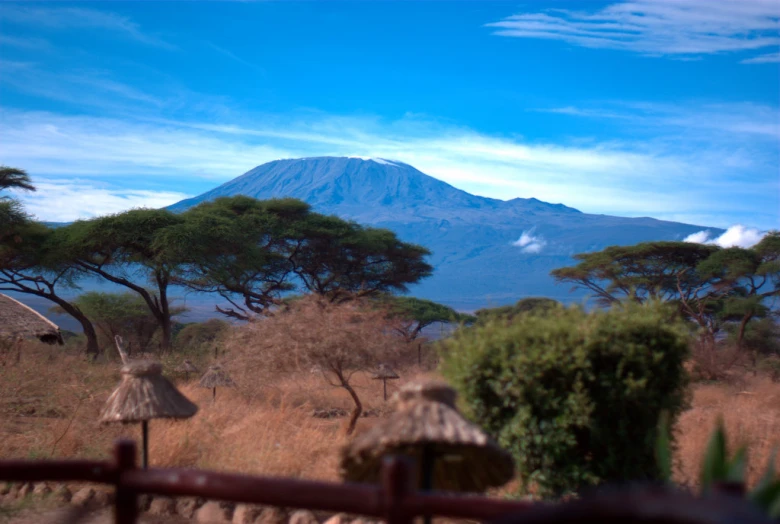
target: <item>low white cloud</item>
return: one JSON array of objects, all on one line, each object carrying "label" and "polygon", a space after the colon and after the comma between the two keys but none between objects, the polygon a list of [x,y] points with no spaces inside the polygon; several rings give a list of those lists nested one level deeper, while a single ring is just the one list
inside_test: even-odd
[{"label": "low white cloud", "polygon": [[688,236],[684,239],[685,242],[702,244],[707,243],[710,239],[711,232],[707,230],[703,230],[692,234]]},{"label": "low white cloud", "polygon": [[547,243],[542,236],[534,235],[534,227],[530,230],[522,232],[520,238],[511,244],[514,246],[520,247],[522,253],[536,254],[540,253]]},{"label": "low white cloud", "polygon": [[15,193],[15,197],[22,201],[26,210],[40,220],[56,222],[66,222],[119,212],[134,208],[161,208],[193,196],[178,192],[112,188],[102,187],[89,181],[73,180],[44,181],[36,180],[35,183],[37,191],[33,193]]},{"label": "low white cloud", "polygon": [[[34,177],[99,177],[106,182],[117,176],[149,181],[160,176],[182,180],[195,178],[222,183],[262,163],[282,158],[350,155],[397,160],[472,193],[495,198],[534,197],[547,202],[566,204],[586,212],[631,216],[673,217],[685,213],[693,216],[711,213],[716,206],[721,222],[705,222],[715,228],[742,220],[743,213],[755,213],[777,190],[772,167],[764,167],[761,152],[724,147],[672,149],[679,144],[655,148],[651,142],[585,142],[566,144],[544,143],[478,133],[470,129],[447,126],[411,118],[387,123],[372,119],[319,115],[276,122],[272,116],[261,119],[263,125],[216,124],[147,117],[104,118],[21,111],[0,110],[0,156],[5,164],[22,167]],[[751,172],[751,184],[732,179],[734,167]]]},{"label": "low white cloud", "polygon": [[740,225],[735,225],[730,227],[722,234],[714,238],[711,237],[711,232],[707,230],[700,231],[690,235],[683,240],[686,242],[717,245],[724,248],[733,247],[749,248],[759,243],[767,232],[755,228],[751,228]]},{"label": "low white cloud", "polygon": [[494,34],[501,36],[532,39],[558,40],[582,47],[615,49],[656,56],[667,56],[688,59],[707,54],[766,49],[780,45],[777,4],[775,0],[632,0],[615,2],[600,9],[589,9],[587,3],[575,10],[563,9],[548,9],[542,12],[523,12],[486,25],[496,29]]}]

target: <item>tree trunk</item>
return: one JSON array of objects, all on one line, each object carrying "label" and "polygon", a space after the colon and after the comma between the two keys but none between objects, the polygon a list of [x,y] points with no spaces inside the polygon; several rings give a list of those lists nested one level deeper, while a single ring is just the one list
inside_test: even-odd
[{"label": "tree trunk", "polygon": [[94,359],[98,356],[100,351],[99,348],[97,334],[91,321],[79,309],[68,302],[61,299],[57,300],[53,300],[64,310],[78,321],[81,325],[84,334],[87,339],[87,343],[86,354]]},{"label": "tree trunk", "polygon": [[749,313],[744,316],[740,324],[736,342],[737,350],[741,352],[742,350],[742,346],[747,325],[753,316],[753,313]]},{"label": "tree trunk", "polygon": [[170,316],[167,316],[161,319],[162,337],[160,348],[162,354],[166,353],[171,350],[172,344],[172,322]]},{"label": "tree trunk", "polygon": [[[167,288],[169,284],[169,276],[162,270],[155,270],[155,279],[157,283],[159,295],[157,296],[151,294],[143,287],[126,278],[119,277],[97,266],[83,262],[78,263],[82,269],[96,274],[111,282],[124,286],[140,295],[144,300],[163,331],[163,335],[160,347],[161,352],[165,352],[170,348],[171,336],[171,321],[168,301],[167,296]],[[168,326],[166,334],[166,322]]]},{"label": "tree trunk", "polygon": [[337,369],[336,374],[340,381],[342,387],[344,387],[349,393],[355,403],[355,407],[350,416],[346,430],[346,435],[351,435],[354,431],[358,420],[362,412],[362,403],[354,390],[344,377],[342,371]]},{"label": "tree trunk", "polygon": [[158,284],[159,298],[159,313],[158,318],[162,331],[162,337],[160,349],[163,354],[168,352],[171,348],[172,344],[172,324],[169,301],[167,296],[168,280],[167,276],[158,272],[156,279]]}]

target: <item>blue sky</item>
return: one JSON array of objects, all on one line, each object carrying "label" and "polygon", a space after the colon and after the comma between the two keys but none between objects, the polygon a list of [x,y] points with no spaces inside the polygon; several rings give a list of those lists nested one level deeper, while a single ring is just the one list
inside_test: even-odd
[{"label": "blue sky", "polygon": [[472,193],[499,198],[533,197],[595,213],[652,217],[722,227],[740,224],[765,230],[780,226],[780,10],[774,0],[635,0],[631,2],[498,2],[482,1],[315,2],[3,2],[0,6],[0,163],[28,169],[41,190],[21,197],[30,210],[44,220],[69,220],[140,206],[163,206],[204,191],[265,162],[279,158],[326,155],[373,156],[400,160]]}]

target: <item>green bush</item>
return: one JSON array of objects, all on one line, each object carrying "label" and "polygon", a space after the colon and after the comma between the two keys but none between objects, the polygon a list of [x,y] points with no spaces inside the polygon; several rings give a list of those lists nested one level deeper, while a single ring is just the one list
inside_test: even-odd
[{"label": "green bush", "polygon": [[464,411],[492,434],[514,455],[524,490],[533,482],[542,496],[558,495],[603,482],[658,479],[662,477],[654,455],[660,413],[667,412],[672,424],[687,402],[686,392],[687,376],[682,364],[688,355],[687,336],[684,328],[669,321],[670,311],[659,304],[644,305],[627,304],[588,314],[578,308],[548,310],[542,313],[518,316],[512,324],[496,321],[458,332],[442,345],[443,373],[461,393]]},{"label": "green bush", "polygon": [[506,321],[511,321],[517,316],[530,313],[537,314],[541,314],[547,311],[558,307],[562,307],[562,304],[552,299],[541,297],[530,297],[519,300],[516,304],[490,308],[486,308],[475,311],[476,321],[482,325],[493,320],[503,319]]},{"label": "green bush", "polygon": [[222,338],[228,331],[230,327],[229,323],[220,319],[213,318],[202,322],[194,323],[190,323],[183,326],[176,335],[174,342],[174,346],[179,352],[195,356],[212,356],[215,348],[219,346]]}]

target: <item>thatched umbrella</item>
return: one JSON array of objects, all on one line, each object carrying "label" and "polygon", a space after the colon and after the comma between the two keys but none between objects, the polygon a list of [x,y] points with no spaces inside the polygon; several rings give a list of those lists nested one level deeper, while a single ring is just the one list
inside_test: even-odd
[{"label": "thatched umbrella", "polygon": [[197,412],[197,406],[180,393],[172,383],[162,376],[162,367],[160,363],[152,361],[136,361],[127,363],[121,368],[122,382],[109,398],[101,415],[101,422],[121,422],[126,423],[141,422],[143,434],[143,466],[146,470],[148,463],[148,421],[153,418],[190,418]]},{"label": "thatched umbrella", "polygon": [[400,376],[391,368],[385,364],[379,364],[377,371],[372,375],[372,379],[379,380],[383,380],[383,397],[386,402],[387,400],[387,389],[386,385],[388,380],[400,379]]},{"label": "thatched umbrella", "polygon": [[216,398],[216,387],[229,387],[234,388],[236,385],[224,369],[218,364],[214,365],[210,366],[206,373],[200,378],[199,386],[205,388],[212,388],[213,392],[213,402]]},{"label": "thatched umbrella", "polygon": [[43,342],[50,344],[63,344],[64,342],[58,326],[31,308],[4,294],[0,294],[0,339],[18,340],[20,338],[37,338]]},{"label": "thatched umbrella", "polygon": [[344,480],[359,482],[378,482],[382,458],[388,455],[405,455],[416,459],[421,489],[480,492],[490,487],[503,485],[514,476],[514,464],[511,455],[502,449],[478,427],[465,420],[455,408],[456,392],[446,384],[432,382],[418,383],[404,385],[395,396],[396,412],[356,438],[341,451],[340,472]]},{"label": "thatched umbrella", "polygon": [[200,371],[189,359],[185,359],[181,365],[176,368],[176,372],[177,371],[185,373],[185,380],[188,381],[189,379],[189,373],[196,373]]}]

